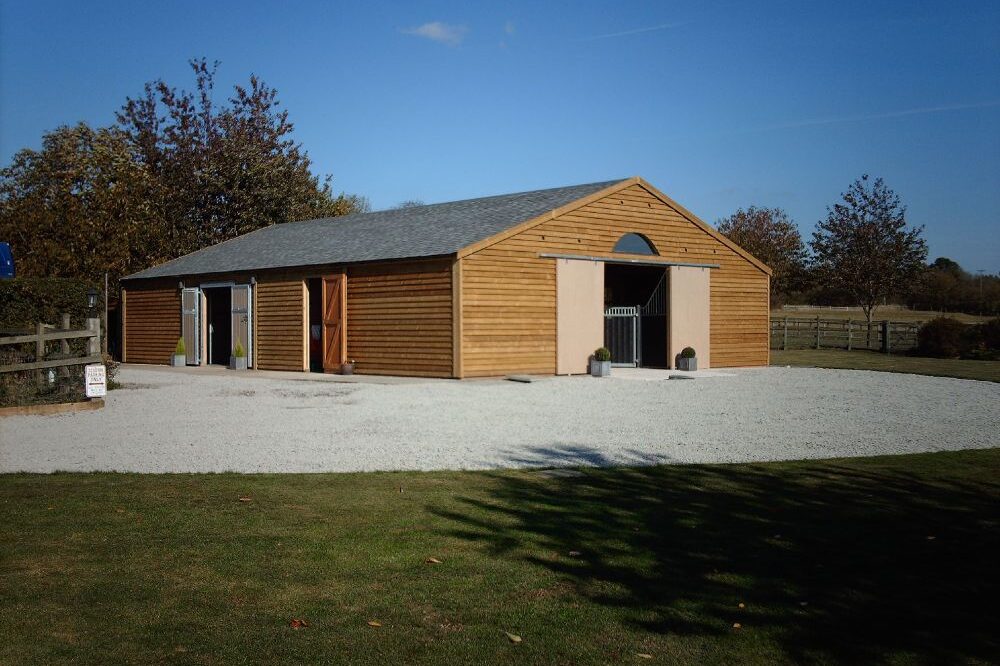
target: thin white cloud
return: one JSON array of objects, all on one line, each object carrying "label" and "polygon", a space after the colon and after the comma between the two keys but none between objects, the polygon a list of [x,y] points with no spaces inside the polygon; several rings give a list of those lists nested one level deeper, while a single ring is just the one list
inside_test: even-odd
[{"label": "thin white cloud", "polygon": [[463,41],[468,31],[467,27],[463,25],[458,25],[448,24],[438,21],[434,21],[415,27],[401,30],[402,33],[421,37],[450,46],[457,46]]},{"label": "thin white cloud", "polygon": [[778,124],[759,128],[763,130],[776,130],[847,123],[883,119],[890,119],[918,115],[931,114],[952,111],[995,107],[1000,106],[1000,100],[985,101],[987,102],[954,104],[915,108],[888,112],[808,119]]},{"label": "thin white cloud", "polygon": [[588,41],[613,38],[621,37],[644,33],[671,29],[685,25],[688,22],[676,22],[640,28],[619,32],[603,34],[583,38],[579,41]]}]

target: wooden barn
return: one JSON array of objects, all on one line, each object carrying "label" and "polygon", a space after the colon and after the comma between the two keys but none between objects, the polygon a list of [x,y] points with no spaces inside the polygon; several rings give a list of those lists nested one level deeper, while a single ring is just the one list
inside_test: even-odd
[{"label": "wooden barn", "polygon": [[609,346],[616,366],[672,367],[681,348],[696,349],[700,368],[768,364],[769,268],[642,179],[636,178],[277,225],[261,229],[129,276],[122,281],[122,358],[129,363],[167,364],[180,337],[184,338],[188,365],[227,364],[238,341],[247,352],[249,366],[263,370],[336,371],[350,359],[357,373],[463,378],[512,374],[572,374],[586,372],[590,355],[598,346]]}]

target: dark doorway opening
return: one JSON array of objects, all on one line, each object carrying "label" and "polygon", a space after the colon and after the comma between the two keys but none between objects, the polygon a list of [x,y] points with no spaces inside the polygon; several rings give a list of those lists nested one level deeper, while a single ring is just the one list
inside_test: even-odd
[{"label": "dark doorway opening", "polygon": [[232,295],[230,286],[202,288],[206,301],[207,354],[208,353],[207,363],[217,365],[229,365],[232,350]]},{"label": "dark doorway opening", "polygon": [[[667,356],[667,302],[666,291],[667,269],[663,267],[606,263],[605,268],[605,308],[636,308],[636,318],[635,333],[639,364],[644,367],[665,368],[669,367]],[[606,325],[607,336],[612,330],[621,331],[621,326],[615,329]],[[606,345],[611,348],[612,340],[606,339]],[[615,341],[617,347],[621,347],[620,341]]]},{"label": "dark doorway opening", "polygon": [[308,323],[309,337],[309,358],[310,372],[323,372],[322,323],[322,312],[323,308],[322,297],[322,278],[309,278],[307,282],[309,319]]}]

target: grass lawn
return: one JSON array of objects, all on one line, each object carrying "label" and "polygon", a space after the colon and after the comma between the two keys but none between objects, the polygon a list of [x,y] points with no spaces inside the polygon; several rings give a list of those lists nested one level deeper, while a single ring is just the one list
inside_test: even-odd
[{"label": "grass lawn", "polygon": [[[655,663],[840,663],[985,662],[997,658],[1000,449],[837,461],[719,466],[673,466],[610,470],[591,469],[565,476],[535,471],[324,475],[152,475],[78,474],[0,476],[0,664],[109,663],[608,664]],[[516,645],[503,632],[522,637]],[[293,618],[308,624],[294,630]]]},{"label": "grass lawn", "polygon": [[[922,311],[902,309],[886,308],[876,310],[873,316],[875,321],[889,320],[901,322],[918,321],[928,321],[941,316],[956,319],[964,323],[979,323],[989,320],[991,317],[964,313],[953,313],[933,311]],[[850,319],[863,322],[866,318],[861,308],[852,308],[848,310],[834,310],[822,308],[811,308],[791,310],[779,309],[772,310],[770,314],[773,319],[792,318],[814,318],[819,315],[822,319]]]},{"label": "grass lawn", "polygon": [[825,350],[771,350],[771,365],[780,366],[795,366],[870,370],[951,377],[1000,382],[1000,361],[941,359],[901,355],[889,355],[868,351]]}]

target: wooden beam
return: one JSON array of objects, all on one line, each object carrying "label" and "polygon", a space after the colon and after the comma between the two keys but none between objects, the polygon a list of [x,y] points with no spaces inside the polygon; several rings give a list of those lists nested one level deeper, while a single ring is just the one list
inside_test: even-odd
[{"label": "wooden beam", "polygon": [[9,345],[36,342],[40,337],[44,342],[82,338],[89,338],[94,337],[99,334],[91,330],[58,330],[50,333],[44,332],[43,328],[40,333],[5,337],[0,338],[0,345]]},{"label": "wooden beam", "polygon": [[452,265],[452,317],[453,327],[452,354],[453,376],[457,379],[463,379],[462,346],[463,333],[462,316],[462,259],[456,259]]},{"label": "wooden beam", "polygon": [[121,287],[121,359],[123,363],[126,362],[127,337],[126,324],[126,299],[127,293],[125,289]]},{"label": "wooden beam", "polygon": [[311,355],[310,351],[311,347],[310,312],[310,295],[308,287],[308,279],[302,279],[303,299],[303,361],[302,365],[305,372],[311,371]]},{"label": "wooden beam", "polygon": [[58,359],[0,366],[0,372],[11,372],[59,367],[64,366],[82,365],[102,362],[102,358],[99,354],[87,356],[64,359]]}]

